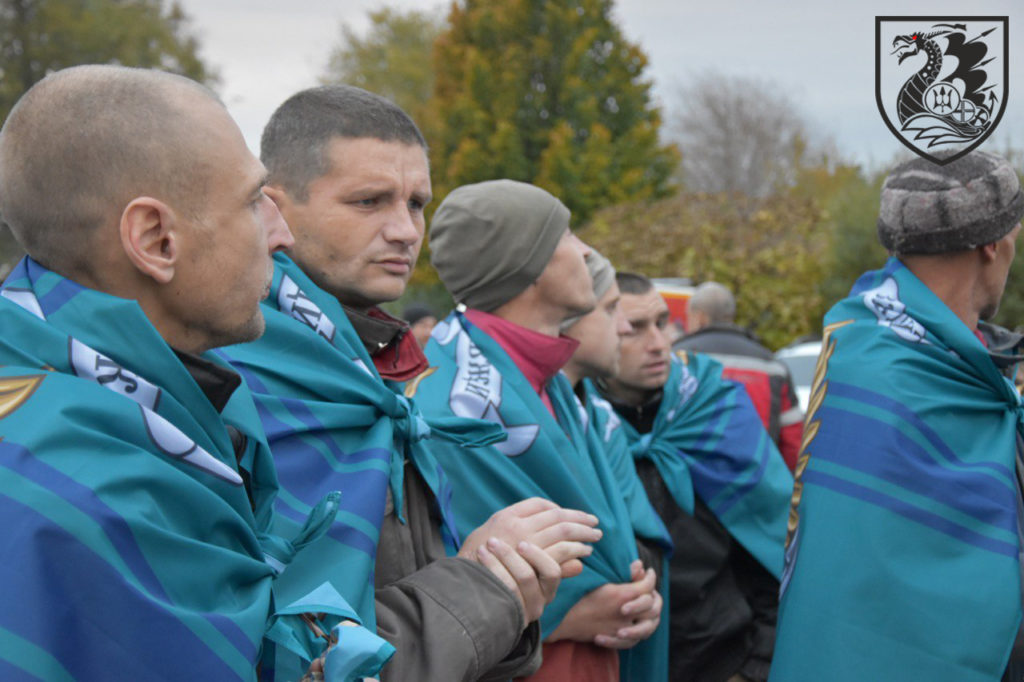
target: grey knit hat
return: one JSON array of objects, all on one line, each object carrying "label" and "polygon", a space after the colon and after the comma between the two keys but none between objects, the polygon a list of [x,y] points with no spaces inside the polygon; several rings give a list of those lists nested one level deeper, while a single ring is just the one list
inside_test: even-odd
[{"label": "grey knit hat", "polygon": [[454,300],[469,307],[489,312],[510,301],[537,280],[549,262],[559,241],[569,227],[570,212],[558,199],[539,187],[511,180],[495,180],[459,187],[444,199],[433,216],[430,232],[431,262]]},{"label": "grey knit hat", "polygon": [[[595,299],[600,300],[615,281],[615,270],[609,260],[595,250],[591,250],[585,258],[586,263],[591,279]],[[564,332],[586,315],[579,315],[566,320],[561,324],[561,328]]]},{"label": "grey knit hat", "polygon": [[891,172],[883,184],[877,228],[880,242],[890,252],[901,255],[946,253],[965,250],[996,241],[1006,235],[1024,216],[1024,200],[1017,175],[1011,165],[1000,157],[984,152],[974,151],[946,165],[940,166],[920,157],[900,165]]}]

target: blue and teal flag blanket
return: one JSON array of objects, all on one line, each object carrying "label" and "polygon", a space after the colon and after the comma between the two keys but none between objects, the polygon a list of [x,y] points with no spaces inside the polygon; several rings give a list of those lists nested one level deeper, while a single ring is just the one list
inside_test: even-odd
[{"label": "blue and teal flag blanket", "polygon": [[398,387],[382,380],[338,300],[315,285],[290,258],[277,254],[270,295],[263,305],[267,331],[259,341],[218,350],[241,374],[252,390],[274,459],[281,488],[277,499],[275,531],[284,534],[294,532],[325,492],[341,490],[339,514],[324,536],[304,550],[280,579],[278,589],[285,599],[308,592],[309,586],[328,581],[350,602],[367,628],[375,629],[374,594],[374,560],[389,487],[397,510],[402,510],[402,477],[406,457],[416,466],[438,501],[446,545],[453,554],[460,542],[450,510],[452,488],[423,440],[486,444],[504,437],[493,424],[457,418],[426,422],[412,401],[403,396]]},{"label": "blue and teal flag blanket", "polygon": [[668,558],[672,551],[672,543],[664,523],[653,507],[637,474],[625,432],[621,427],[622,421],[611,404],[598,394],[589,379],[584,380],[586,404],[577,403],[581,410],[581,417],[589,445],[594,452],[602,452],[606,458],[618,486],[631,520],[635,535],[660,545]]},{"label": "blue and teal flag blanket", "polygon": [[1022,414],[1018,392],[1000,373],[973,332],[902,263],[892,258],[883,269],[862,275],[849,296],[827,313],[823,346],[812,390],[794,500],[772,677],[780,682],[890,680],[941,682],[996,682],[1003,674],[1021,617],[1020,575],[1015,454]]},{"label": "blue and teal flag blanket", "polygon": [[748,396],[741,385],[723,378],[721,363],[703,354],[682,353],[672,358],[669,378],[663,390],[663,397],[650,432],[641,436],[631,424],[622,420],[620,427],[631,445],[633,457],[651,459],[679,507],[687,513],[693,514],[694,494],[698,495],[734,537],[768,570],[777,577],[781,575],[786,525],[793,480],[780,454],[765,430]]},{"label": "blue and teal flag blanket", "polygon": [[434,443],[433,452],[447,473],[457,494],[451,499],[459,532],[469,533],[502,508],[533,496],[548,498],[563,507],[585,510],[599,517],[603,536],[585,560],[582,575],[563,581],[553,602],[546,607],[541,619],[542,637],[554,632],[571,607],[590,591],[608,582],[630,582],[629,564],[638,557],[631,519],[618,484],[603,454],[592,451],[584,434],[579,409],[567,380],[562,375],[549,382],[548,391],[558,420],[548,410],[511,359],[497,343],[457,311],[436,327],[426,353],[436,371],[419,382],[416,396],[427,415],[449,418],[453,416],[484,419],[502,426],[509,440],[486,447],[462,448],[443,443]]},{"label": "blue and teal flag blanket", "polygon": [[[350,612],[338,594],[323,586],[286,602],[271,595],[276,575],[286,569],[299,548],[322,531],[337,509],[337,495],[328,495],[315,506],[298,534],[282,537],[271,533],[276,477],[249,391],[240,386],[219,414],[175,354],[134,302],[89,290],[25,258],[0,289],[0,524],[5,529],[0,544],[0,678],[62,680],[124,679],[169,680],[198,679],[254,680],[261,651],[278,648],[312,659],[325,648],[297,614],[314,611],[331,614],[322,624],[328,628]],[[341,668],[360,664],[343,655],[333,663],[327,679],[354,679]],[[226,424],[246,435],[247,449],[238,462]],[[359,640],[363,633],[346,632],[341,641]],[[239,470],[250,479],[251,502]],[[265,635],[277,646],[263,645]]]}]

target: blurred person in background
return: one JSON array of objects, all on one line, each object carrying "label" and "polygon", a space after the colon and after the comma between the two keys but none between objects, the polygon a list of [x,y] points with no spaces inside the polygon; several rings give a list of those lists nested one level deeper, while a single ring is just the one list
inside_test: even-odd
[{"label": "blurred person in background", "polygon": [[412,304],[403,311],[402,317],[409,326],[409,331],[420,345],[421,347],[425,347],[430,337],[432,331],[438,320],[436,315],[430,307],[423,304]]},{"label": "blurred person in background", "polygon": [[673,343],[673,349],[707,353],[723,364],[725,376],[743,384],[751,398],[766,429],[778,448],[790,470],[794,470],[803,432],[803,416],[789,371],[752,332],[735,324],[736,305],[734,296],[728,288],[716,282],[705,282],[697,287],[688,304],[688,335]]}]

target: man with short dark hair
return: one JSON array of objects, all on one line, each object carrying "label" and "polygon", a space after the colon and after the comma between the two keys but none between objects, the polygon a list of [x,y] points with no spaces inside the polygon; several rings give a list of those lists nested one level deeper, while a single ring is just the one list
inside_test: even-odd
[{"label": "man with short dark hair", "polygon": [[941,682],[1020,680],[1024,637],[1021,633],[1021,537],[1024,506],[1021,502],[1021,397],[1005,373],[1022,359],[987,348],[983,322],[996,314],[1007,280],[1024,214],[1024,198],[1015,169],[1001,157],[975,151],[940,165],[918,158],[895,167],[882,186],[878,224],[879,240],[892,256],[882,269],[862,275],[848,296],[826,314],[822,352],[813,384],[791,515],[773,678],[780,681],[895,679]]},{"label": "man with short dark hair", "polygon": [[[0,675],[5,679],[255,679],[260,654],[286,642],[312,660],[324,650],[301,620],[303,611],[339,613],[340,603],[326,590],[316,600],[276,601],[270,590],[276,574],[286,568],[302,538],[274,536],[270,527],[276,479],[252,401],[237,375],[206,352],[214,346],[255,339],[265,328],[258,301],[266,295],[272,269],[270,255],[293,241],[273,202],[261,192],[266,174],[221,103],[205,88],[180,76],[111,66],[83,66],[56,72],[32,87],[14,107],[0,132],[0,214],[29,255],[9,275],[0,291],[0,522],[5,530],[0,539]],[[321,515],[333,515],[335,498],[326,499]]]},{"label": "man with short dark hair", "polygon": [[588,448],[571,389],[556,376],[576,348],[577,342],[558,333],[565,320],[590,312],[596,303],[585,259],[590,250],[569,230],[570,212],[558,199],[539,187],[510,180],[495,180],[458,187],[440,204],[431,224],[431,260],[459,308],[435,329],[426,354],[438,368],[419,383],[416,396],[429,415],[448,418],[455,416],[482,418],[501,425],[509,435],[508,441],[485,447],[459,450],[439,442],[434,451],[458,491],[453,500],[456,523],[470,529],[498,508],[533,494],[598,516],[604,535],[584,561],[584,573],[565,582],[541,618],[545,663],[530,680],[599,682],[620,679],[618,650],[637,646],[657,630],[661,607],[654,570],[639,561],[630,517],[604,455]]},{"label": "man with short dark hair", "polygon": [[675,548],[669,567],[670,678],[709,682],[767,679],[771,659],[785,524],[792,479],[742,387],[723,378],[721,364],[705,355],[685,353],[673,357],[664,331],[669,319],[668,306],[647,277],[621,272],[616,275],[621,294],[620,306],[632,330],[623,336],[617,375],[597,385],[599,393],[615,408],[632,451],[638,473],[649,498],[667,526]]},{"label": "man with short dark hair", "polygon": [[282,580],[282,593],[297,593],[318,580],[327,580],[341,592],[367,627],[373,627],[398,650],[381,672],[382,680],[506,680],[536,668],[539,651],[537,619],[559,585],[560,577],[578,572],[579,557],[591,551],[585,543],[600,538],[596,518],[540,499],[519,500],[460,533],[452,518],[453,486],[426,443],[450,442],[460,453],[465,445],[483,445],[505,437],[499,428],[475,419],[425,420],[414,402],[402,395],[402,384],[427,370],[427,362],[406,324],[377,307],[402,295],[421,245],[431,189],[424,139],[406,113],[382,97],[350,86],[325,86],[299,92],[278,107],[263,133],[262,154],[270,174],[266,193],[276,202],[297,237],[288,257],[277,255],[271,294],[265,304],[268,332],[260,342],[226,349],[227,355],[254,389],[285,493],[278,506],[281,527],[294,526],[323,489],[341,489],[341,512],[324,537],[305,550]]},{"label": "man with short dark hair", "polygon": [[723,364],[725,376],[744,385],[762,421],[790,469],[794,469],[803,431],[803,417],[789,371],[751,331],[735,325],[736,303],[732,292],[722,284],[708,281],[698,286],[687,304],[687,335],[673,344],[672,349],[707,353]]}]

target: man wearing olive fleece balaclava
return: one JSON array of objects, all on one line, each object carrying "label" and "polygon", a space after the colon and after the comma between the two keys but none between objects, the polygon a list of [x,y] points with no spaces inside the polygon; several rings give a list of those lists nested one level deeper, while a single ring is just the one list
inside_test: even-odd
[{"label": "man wearing olive fleece balaclava", "polygon": [[430,240],[432,262],[459,308],[435,328],[426,355],[436,370],[417,384],[415,398],[428,416],[472,416],[500,423],[510,435],[507,442],[462,451],[436,442],[432,450],[453,483],[456,525],[467,530],[496,510],[525,497],[541,496],[597,515],[604,535],[584,562],[584,573],[563,582],[560,591],[541,617],[544,664],[532,680],[619,680],[619,649],[631,649],[648,638],[659,624],[661,600],[655,588],[656,573],[642,566],[628,512],[604,456],[589,450],[569,384],[559,372],[579,344],[559,331],[565,320],[592,311],[596,299],[585,261],[590,249],[569,231],[570,212],[557,198],[537,187],[507,179],[462,186],[445,198],[432,220]]}]

